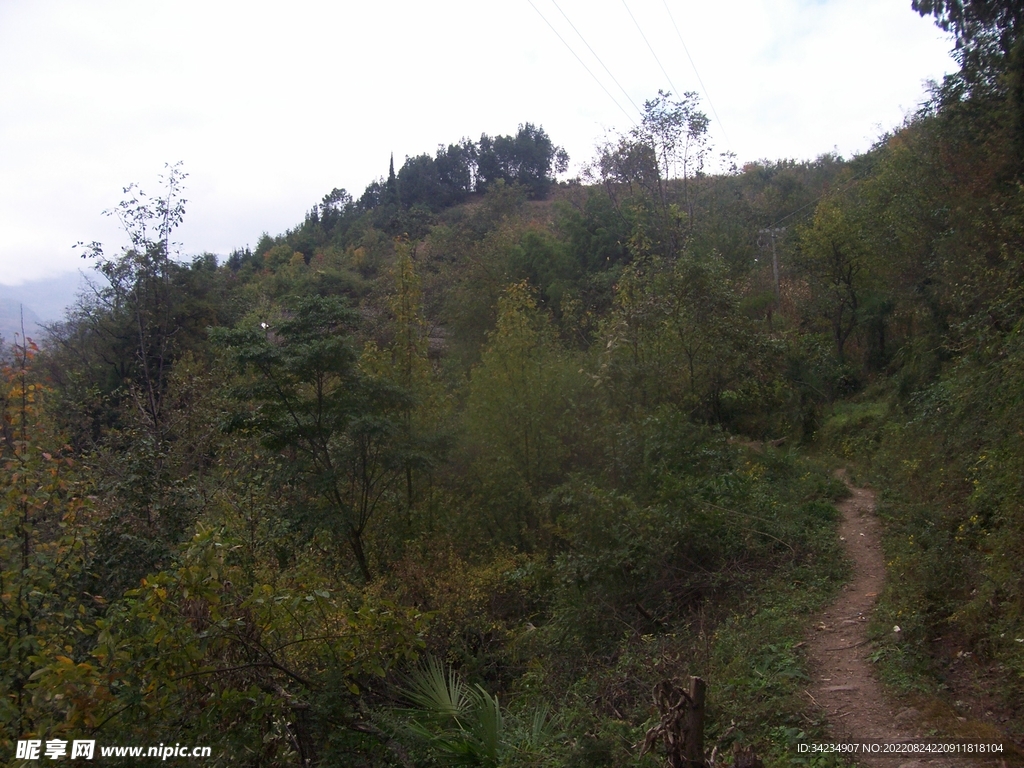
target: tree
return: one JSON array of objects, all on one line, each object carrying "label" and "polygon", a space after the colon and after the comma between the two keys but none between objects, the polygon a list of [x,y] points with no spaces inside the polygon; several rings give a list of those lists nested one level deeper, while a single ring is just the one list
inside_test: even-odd
[{"label": "tree", "polygon": [[398,173],[397,180],[402,206],[407,208],[421,204],[433,211],[438,211],[463,202],[473,190],[477,151],[474,143],[465,138],[461,143],[438,148],[435,157],[425,154],[407,158]]},{"label": "tree", "polygon": [[975,96],[990,97],[994,95],[1008,113],[1002,120],[1010,130],[1015,159],[1015,173],[1018,179],[1024,171],[1024,33],[1024,6],[1017,0],[912,0],[912,7],[923,16],[934,16],[937,26],[954,34],[957,58],[961,66],[959,78],[947,78],[944,100],[949,102],[958,97],[961,84],[966,85],[967,91]]},{"label": "tree", "polygon": [[94,615],[99,603],[82,597],[81,580],[89,567],[95,540],[92,488],[43,407],[49,391],[32,368],[35,346],[29,343],[16,346],[13,361],[0,364],[0,759],[13,759],[13,739],[57,735],[50,707],[53,701],[35,695],[32,684],[37,670],[49,663],[76,667],[71,657],[84,638],[83,624]]},{"label": "tree", "polygon": [[232,352],[239,368],[254,375],[234,387],[234,396],[251,407],[236,419],[236,425],[255,429],[269,449],[290,453],[292,472],[309,483],[312,494],[311,502],[303,512],[308,530],[339,530],[347,540],[364,581],[372,580],[370,562],[364,546],[364,535],[372,517],[405,467],[395,448],[398,427],[394,416],[406,400],[396,388],[362,374],[346,333],[354,316],[339,297],[310,296],[296,299],[277,321],[231,330],[219,329],[215,337]]},{"label": "tree", "polygon": [[[682,99],[673,99],[671,93],[658,90],[657,97],[644,102],[644,116],[639,125],[603,147],[595,168],[613,201],[618,187],[628,189],[628,199],[620,208],[656,207],[656,217],[650,222],[652,238],[663,250],[666,256],[677,256],[683,244],[684,233],[680,231],[684,214],[689,232],[693,230],[694,202],[691,195],[690,180],[702,173],[710,148],[708,141],[708,116],[697,110],[697,93],[685,93]],[[682,211],[670,193],[672,179],[682,179]]]},{"label": "tree", "polygon": [[937,25],[946,31],[954,34],[962,65],[969,66],[973,63],[981,63],[979,57],[993,54],[993,47],[1004,56],[1009,56],[1024,30],[1024,6],[1014,0],[912,0],[912,8],[923,16],[934,16]]},{"label": "tree", "polygon": [[667,260],[656,257],[640,257],[625,268],[617,283],[614,305],[604,326],[605,340],[600,379],[617,408],[641,418],[659,406],[670,403],[696,421],[723,421],[723,393],[748,371],[744,366],[752,366],[753,360],[744,360],[745,339],[750,333],[737,309],[737,300],[720,257],[715,254],[701,259],[685,252],[675,259]]},{"label": "tree", "polygon": [[658,90],[658,98],[645,101],[644,113],[641,124],[620,137],[616,143],[605,146],[598,161],[598,170],[605,185],[626,185],[634,195],[636,188],[654,197],[664,213],[669,210],[669,180],[675,178],[682,179],[683,202],[692,227],[693,205],[690,195],[689,179],[702,173],[709,148],[707,134],[710,119],[698,109],[697,93],[689,92],[680,99],[673,99],[671,93]]},{"label": "tree", "polygon": [[489,485],[495,498],[503,496],[510,503],[512,516],[519,515],[518,525],[535,531],[539,526],[534,500],[561,475],[563,464],[569,454],[568,437],[572,430],[572,414],[579,401],[585,379],[578,368],[558,346],[548,317],[538,309],[531,287],[523,281],[508,286],[498,303],[497,326],[490,334],[480,362],[472,371],[467,408],[467,425],[471,451],[483,482]]},{"label": "tree", "polygon": [[428,154],[424,154],[414,157],[407,157],[398,174],[397,179],[401,202],[404,207],[410,207],[417,204],[426,206],[435,210],[443,206],[439,205],[442,193],[435,160]]},{"label": "tree", "polygon": [[624,186],[631,197],[642,192],[655,196],[661,196],[661,177],[656,152],[650,144],[632,135],[620,136],[617,143],[606,145],[597,163],[600,177],[613,199],[617,197],[614,193],[616,187]]},{"label": "tree", "polygon": [[843,363],[846,342],[861,320],[859,311],[865,285],[866,255],[864,243],[849,213],[840,201],[828,198],[818,205],[812,225],[803,231],[800,240],[800,258],[815,295],[817,310],[829,324],[835,344],[837,358]]},{"label": "tree", "polygon": [[79,244],[84,250],[82,258],[91,258],[108,284],[95,286],[92,296],[86,298],[73,313],[68,335],[57,334],[57,341],[67,347],[74,345],[74,327],[83,328],[106,349],[99,352],[100,359],[111,368],[115,378],[111,389],[123,388],[156,429],[163,419],[163,398],[172,362],[181,344],[182,328],[192,325],[180,316],[184,296],[178,294],[176,282],[184,267],[172,259],[172,233],[183,221],[186,201],[182,196],[185,175],[180,162],[166,167],[164,195],[151,199],[134,183],[124,188],[125,197],[118,207],[104,214],[117,217],[130,241],[118,257],[107,257],[101,243]]},{"label": "tree", "polygon": [[421,280],[416,268],[413,246],[405,240],[395,239],[395,263],[386,276],[390,283],[386,304],[390,321],[387,328],[388,342],[381,346],[374,342],[367,343],[359,362],[360,369],[376,379],[389,382],[409,397],[394,413],[403,454],[407,511],[411,511],[418,495],[416,477],[419,471],[433,466],[442,450],[438,437],[442,422],[448,415],[448,405],[442,385],[435,378],[428,347],[428,327],[422,311]]},{"label": "tree", "polygon": [[[366,688],[401,664],[414,661],[423,645],[424,615],[368,593],[355,605],[314,570],[304,570],[299,586],[276,574],[270,578],[236,561],[239,541],[209,527],[203,526],[168,567],[151,575],[108,607],[104,617],[91,620],[84,615],[64,630],[46,655],[39,654],[27,689],[37,718],[32,726],[0,731],[0,746],[8,733],[22,737],[67,738],[86,732],[110,742],[154,743],[171,729],[181,741],[212,746],[214,754],[242,754],[257,765],[298,765],[349,764],[338,752],[388,738],[366,720]],[[69,630],[89,635],[88,647],[67,651]]]},{"label": "tree", "polygon": [[207,503],[208,468],[214,448],[209,420],[197,430],[195,418],[216,398],[209,397],[206,331],[230,311],[223,299],[224,276],[211,253],[194,258],[190,264],[177,258],[173,233],[184,217],[183,182],[186,176],[178,164],[167,167],[162,195],[152,198],[133,184],[125,188],[122,203],[107,215],[117,216],[128,239],[118,256],[108,256],[100,242],[87,246],[85,255],[93,259],[103,277],[69,314],[67,321],[56,327],[44,358],[56,389],[54,414],[73,446],[89,453],[102,516],[97,526],[100,545],[89,589],[115,597],[149,571],[166,563]]},{"label": "tree", "polygon": [[344,189],[335,188],[325,196],[318,208],[320,227],[329,238],[354,213],[355,204],[351,195]]},{"label": "tree", "polygon": [[686,92],[681,100],[672,100],[672,93],[659,90],[657,99],[645,101],[644,114],[638,136],[650,146],[656,158],[661,184],[660,190],[663,204],[667,201],[664,182],[671,178],[681,178],[683,182],[684,201],[692,219],[688,188],[688,181],[692,176],[701,174],[708,149],[707,143],[708,117],[696,107],[698,99],[696,92]]},{"label": "tree", "polygon": [[446,206],[463,202],[474,189],[477,158],[477,146],[470,140],[465,138],[457,144],[452,144],[445,148],[439,147],[435,159],[435,166],[444,197],[440,204]]},{"label": "tree", "polygon": [[500,136],[492,138],[485,134],[480,138],[477,161],[477,190],[484,191],[500,178],[507,183],[520,183],[526,188],[531,199],[544,199],[553,181],[551,171],[563,172],[568,166],[568,156],[562,148],[556,147],[543,129],[530,123],[521,124],[515,136]]},{"label": "tree", "polygon": [[394,158],[392,153],[389,162],[389,172],[386,184],[384,188],[384,194],[383,203],[386,205],[397,205],[400,201],[400,195],[397,177],[394,168]]}]

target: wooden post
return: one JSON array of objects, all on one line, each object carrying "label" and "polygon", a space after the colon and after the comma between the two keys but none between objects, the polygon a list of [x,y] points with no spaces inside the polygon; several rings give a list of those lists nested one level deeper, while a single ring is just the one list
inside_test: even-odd
[{"label": "wooden post", "polygon": [[657,741],[662,741],[665,745],[668,768],[706,768],[703,733],[705,710],[706,682],[701,678],[695,676],[690,679],[689,691],[674,687],[672,680],[665,680],[654,687],[654,701],[661,717],[660,722],[648,730],[641,752],[641,757],[651,750]]},{"label": "wooden post", "polygon": [[687,737],[685,747],[685,756],[687,768],[705,768],[703,731],[704,727],[706,683],[702,678],[693,675],[690,679],[686,729]]}]

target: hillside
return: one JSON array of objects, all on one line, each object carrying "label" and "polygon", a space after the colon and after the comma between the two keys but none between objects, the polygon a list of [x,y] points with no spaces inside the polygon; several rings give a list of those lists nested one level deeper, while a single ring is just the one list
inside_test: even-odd
[{"label": "hillside", "polygon": [[15,347],[0,390],[0,563],[3,569],[0,755],[14,760],[16,740],[94,737],[104,743],[209,745],[213,764],[316,765],[652,766],[662,762],[651,691],[696,675],[707,683],[704,750],[716,766],[741,764],[751,747],[767,765],[843,765],[836,757],[800,758],[797,745],[826,737],[838,714],[817,706],[808,631],[850,577],[877,590],[845,556],[836,504],[849,490],[831,471],[839,461],[877,489],[886,585],[864,639],[863,667],[878,670],[891,695],[956,707],[1010,739],[1024,737],[1024,551],[1021,330],[1024,319],[1024,136],[1017,28],[971,55],[917,116],[861,157],[750,163],[726,175],[704,175],[708,124],[693,96],[648,101],[645,121],[601,150],[590,178],[555,183],[562,156],[544,130],[525,122],[516,135],[464,141],[393,167],[358,198],[335,188],[292,229],[228,257],[170,258],[173,230],[184,219],[184,171],[171,165],[157,207],[122,205],[130,247],[90,252],[102,280],[70,309],[41,352]]}]

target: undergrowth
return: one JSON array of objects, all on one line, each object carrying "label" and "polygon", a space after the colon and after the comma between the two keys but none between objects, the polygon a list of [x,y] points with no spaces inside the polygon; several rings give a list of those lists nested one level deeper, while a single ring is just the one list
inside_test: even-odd
[{"label": "undergrowth", "polygon": [[[554,556],[508,557],[504,576],[493,569],[453,568],[449,557],[442,562],[444,573],[461,572],[462,594],[476,596],[463,609],[479,613],[471,623],[449,621],[442,611],[433,621],[445,634],[442,642],[427,641],[501,701],[509,723],[527,724],[536,708],[550,704],[552,738],[528,765],[623,768],[660,765],[660,755],[638,756],[646,731],[658,721],[651,690],[661,681],[701,675],[708,684],[706,746],[719,754],[718,765],[728,765],[733,745],[754,747],[767,765],[841,765],[828,758],[798,756],[795,744],[824,736],[824,721],[805,692],[808,678],[801,646],[808,617],[832,598],[847,573],[836,530],[837,514],[833,502],[846,488],[819,467],[780,451],[741,453],[724,445],[724,438],[708,437],[706,446],[721,464],[721,473],[711,481],[677,471],[644,493],[613,491],[579,477],[554,494],[557,546]],[[451,590],[439,580],[423,579],[423,589]],[[489,584],[485,591],[468,586],[481,578]]]},{"label": "undergrowth", "polygon": [[860,476],[879,490],[878,514],[882,522],[887,585],[879,600],[871,630],[874,644],[872,658],[886,687],[905,700],[939,702],[969,695],[985,699],[1011,734],[1024,735],[1024,583],[1020,567],[1024,538],[1020,500],[1024,485],[1020,455],[1024,370],[1019,331],[992,340],[985,353],[964,358],[928,387],[909,398],[900,399],[895,391],[866,392],[858,401],[837,405],[819,434],[818,450],[850,461]]}]

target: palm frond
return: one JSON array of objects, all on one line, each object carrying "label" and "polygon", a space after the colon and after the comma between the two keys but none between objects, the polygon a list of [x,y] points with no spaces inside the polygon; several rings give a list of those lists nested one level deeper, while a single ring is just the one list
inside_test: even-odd
[{"label": "palm frond", "polygon": [[473,733],[481,749],[481,755],[485,765],[498,765],[504,736],[502,714],[497,696],[491,696],[488,692],[478,685],[474,693],[477,705],[473,725]]},{"label": "palm frond", "polygon": [[406,698],[428,716],[438,719],[458,719],[467,715],[473,705],[471,693],[454,670],[449,669],[432,657],[428,657],[424,665],[410,675],[407,686],[403,692]]}]

